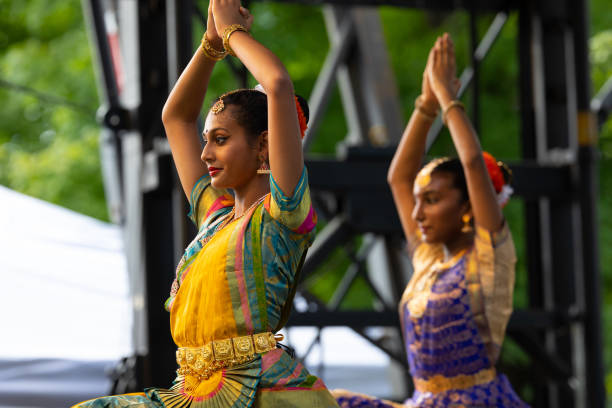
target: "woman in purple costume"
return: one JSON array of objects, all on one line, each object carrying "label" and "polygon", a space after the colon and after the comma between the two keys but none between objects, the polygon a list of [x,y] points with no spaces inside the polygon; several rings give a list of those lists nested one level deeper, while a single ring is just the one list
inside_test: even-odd
[{"label": "woman in purple costume", "polygon": [[[511,235],[501,210],[511,193],[508,183],[510,174],[506,167],[481,150],[479,142],[461,103],[456,100],[458,85],[453,44],[447,33],[438,38],[429,55],[423,78],[422,93],[416,101],[414,111],[389,169],[388,179],[407,240],[414,271],[399,306],[410,370],[415,387],[415,393],[403,405],[345,391],[336,391],[335,395],[341,407],[527,407],[516,394],[505,376],[496,372],[495,366],[511,312],[516,256]],[[439,107],[458,154],[458,159],[443,158],[435,159],[418,171],[425,151],[427,134]]]}]

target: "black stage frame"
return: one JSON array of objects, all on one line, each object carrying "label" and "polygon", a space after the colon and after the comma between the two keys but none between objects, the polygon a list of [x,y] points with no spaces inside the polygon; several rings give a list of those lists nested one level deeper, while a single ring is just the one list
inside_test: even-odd
[{"label": "black stage frame", "polygon": [[[529,309],[514,311],[508,329],[509,336],[529,355],[534,369],[534,407],[604,407],[606,401],[601,336],[600,276],[597,228],[597,127],[602,125],[612,110],[612,78],[591,102],[588,55],[588,1],[573,0],[379,0],[295,0],[287,1],[322,6],[331,46],[310,98],[311,123],[303,145],[307,152],[335,86],[339,86],[349,131],[336,159],[307,161],[314,202],[321,217],[327,222],[308,254],[301,277],[310,275],[337,247],[344,247],[352,261],[329,304],[323,304],[301,286],[297,290],[308,306],[292,313],[289,325],[348,326],[388,353],[395,362],[407,366],[401,342],[372,338],[365,329],[371,326],[387,326],[398,332],[399,323],[395,305],[407,280],[400,253],[401,231],[386,179],[387,168],[403,127],[400,107],[376,6],[396,6],[449,12],[460,8],[470,13],[471,65],[462,72],[462,94],[470,85],[474,126],[479,129],[479,66],[503,28],[510,12],[519,15],[518,45],[522,160],[512,164],[515,191],[524,201],[529,289]],[[134,309],[134,341],[136,355],[126,358],[115,372],[114,392],[170,384],[176,367],[167,314],[160,306],[167,296],[177,260],[195,230],[186,222],[184,198],[174,171],[161,120],[161,110],[171,88],[193,53],[192,18],[206,19],[193,0],[82,0],[96,53],[102,102],[99,117],[103,127],[101,145],[109,206],[114,221],[124,226]],[[338,310],[355,277],[364,277],[380,301],[380,310],[364,311]],[[105,21],[110,16],[118,19],[126,85],[120,93]],[[371,250],[377,243],[383,247],[382,265],[386,271],[387,292],[364,271]],[[479,40],[475,26],[478,15],[497,13],[485,35]],[[228,60],[239,81],[246,83],[245,68]],[[442,126],[438,119],[427,139],[430,147]],[[359,248],[352,245],[356,236],[364,237]]]}]

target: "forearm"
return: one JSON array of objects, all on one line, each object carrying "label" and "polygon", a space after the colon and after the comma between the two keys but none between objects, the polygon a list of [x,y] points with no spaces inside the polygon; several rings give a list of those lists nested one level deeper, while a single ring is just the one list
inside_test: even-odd
[{"label": "forearm", "polygon": [[[446,120],[453,142],[465,173],[468,192],[476,222],[484,228],[491,231],[496,231],[501,227],[503,216],[497,202],[497,198],[484,161],[479,140],[464,110],[458,107],[454,107],[447,111]],[[443,109],[448,107],[452,100],[449,96],[443,96],[440,101]]]},{"label": "forearm", "polygon": [[405,129],[388,171],[388,183],[392,185],[400,183],[408,183],[412,185],[417,174],[420,169],[426,146],[426,137],[433,121],[415,108]]},{"label": "forearm", "polygon": [[459,158],[464,168],[469,169],[475,166],[479,166],[482,161],[482,149],[474,129],[464,110],[458,106],[448,109],[454,99],[450,93],[444,92],[440,97],[440,104],[444,113],[446,111],[445,120]]},{"label": "forearm", "polygon": [[268,105],[268,144],[270,169],[277,184],[286,195],[291,196],[301,176],[303,168],[303,154],[293,86],[291,79],[282,62],[269,50],[245,32],[237,31],[230,36],[230,47],[264,89],[267,95]]},{"label": "forearm", "polygon": [[204,54],[199,47],[174,86],[164,106],[162,114],[162,119],[165,124],[175,121],[179,121],[185,123],[196,123],[199,116],[215,62]]},{"label": "forearm", "polygon": [[229,41],[230,47],[256,80],[264,89],[268,95],[273,97],[278,93],[293,95],[293,85],[290,77],[285,67],[278,57],[271,51],[248,34],[242,31],[235,31],[230,37]]}]

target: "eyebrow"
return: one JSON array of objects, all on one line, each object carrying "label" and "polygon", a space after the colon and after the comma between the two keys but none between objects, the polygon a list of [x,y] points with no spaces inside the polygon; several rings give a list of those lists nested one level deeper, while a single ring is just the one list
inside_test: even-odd
[{"label": "eyebrow", "polygon": [[413,194],[416,196],[418,195],[421,196],[426,196],[439,193],[439,192],[440,191],[436,190],[426,189],[428,190],[421,191],[417,194]]},{"label": "eyebrow", "polygon": [[225,131],[229,133],[229,130],[225,128],[221,127],[217,127],[212,129],[211,129],[207,131],[206,130],[205,128],[203,132],[202,133],[202,137],[203,137],[207,134],[221,130]]}]

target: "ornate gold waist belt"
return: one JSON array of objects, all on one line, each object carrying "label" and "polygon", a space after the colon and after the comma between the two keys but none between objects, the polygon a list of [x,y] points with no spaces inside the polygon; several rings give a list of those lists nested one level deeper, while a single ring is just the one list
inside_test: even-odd
[{"label": "ornate gold waist belt", "polygon": [[413,377],[415,389],[421,392],[425,392],[438,393],[454,389],[464,389],[472,387],[472,386],[484,384],[494,380],[496,376],[496,372],[495,368],[490,368],[488,369],[484,369],[470,375],[459,375],[451,377],[446,377],[442,375],[436,375],[426,379]]},{"label": "ornate gold waist belt", "polygon": [[257,354],[261,354],[275,349],[277,341],[281,341],[284,337],[280,334],[275,335],[270,332],[264,332],[251,335],[211,341],[202,347],[180,347],[176,352],[176,360],[179,366],[176,374],[183,375],[192,375],[198,377],[199,380],[207,379],[215,372],[223,368],[231,367],[245,363],[254,359]]}]

